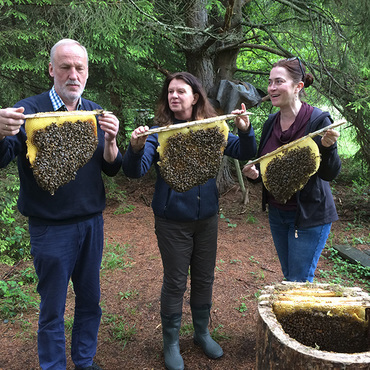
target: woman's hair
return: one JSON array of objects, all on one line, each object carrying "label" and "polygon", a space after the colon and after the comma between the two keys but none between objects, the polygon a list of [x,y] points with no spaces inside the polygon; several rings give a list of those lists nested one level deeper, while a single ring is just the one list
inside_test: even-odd
[{"label": "woman's hair", "polygon": [[174,119],[174,114],[169,107],[168,98],[168,87],[172,80],[177,79],[182,80],[192,88],[193,93],[199,95],[197,102],[193,107],[192,120],[197,120],[217,116],[217,113],[209,101],[206,93],[199,80],[193,75],[187,72],[179,72],[168,75],[165,81],[157,103],[157,107],[155,115],[155,123],[162,127],[173,123]]},{"label": "woman's hair", "polygon": [[306,68],[302,62],[299,57],[293,57],[295,58],[282,59],[277,62],[273,64],[272,68],[276,67],[280,67],[285,68],[288,72],[294,83],[298,83],[303,80],[304,86],[299,93],[300,97],[306,94],[304,89],[312,85],[314,78],[311,73],[306,73]]}]

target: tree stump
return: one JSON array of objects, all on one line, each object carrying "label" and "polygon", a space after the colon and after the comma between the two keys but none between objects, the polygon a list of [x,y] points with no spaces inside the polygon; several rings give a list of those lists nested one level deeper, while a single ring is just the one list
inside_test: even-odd
[{"label": "tree stump", "polygon": [[[285,283],[266,287],[259,299],[256,344],[256,370],[321,370],[325,369],[336,370],[350,369],[357,370],[370,369],[369,324],[367,309],[368,311],[370,306],[370,297],[359,288],[346,288],[325,284]],[[307,339],[312,337],[313,343],[323,337],[322,346],[327,342],[329,346],[336,343],[340,346],[343,339],[345,345],[350,347],[349,353],[321,350],[317,345],[311,346],[303,344],[294,338],[295,330],[300,338]],[[303,321],[299,321],[297,317],[293,320],[298,320],[296,329],[293,328],[294,322],[287,326],[279,322],[291,314],[301,313],[306,312],[308,317]],[[342,321],[332,332],[333,319]],[[358,327],[363,328],[362,335],[366,338],[357,338],[359,332]],[[312,322],[312,318],[317,318],[320,323],[318,327]],[[324,337],[327,333],[332,333],[332,339]],[[359,348],[356,352],[356,339],[359,339]],[[283,329],[283,325],[292,334],[290,335]],[[339,332],[343,326],[344,333]],[[354,337],[347,340],[353,333]]]}]

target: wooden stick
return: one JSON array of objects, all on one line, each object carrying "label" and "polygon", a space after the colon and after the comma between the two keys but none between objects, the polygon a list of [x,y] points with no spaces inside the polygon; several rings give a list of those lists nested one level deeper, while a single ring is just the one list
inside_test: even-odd
[{"label": "wooden stick", "polygon": [[89,111],[82,111],[84,110],[78,111],[65,111],[45,112],[41,112],[33,114],[27,114],[25,115],[25,119],[38,118],[53,117],[68,116],[74,116],[79,115],[77,116],[88,115],[96,115],[112,113],[113,112],[107,111],[102,110],[104,109],[95,109],[97,110]]},{"label": "wooden stick", "polygon": [[143,133],[138,134],[137,137],[146,136],[152,134],[179,129],[193,126],[198,125],[206,124],[218,121],[233,119],[237,117],[254,114],[249,112],[244,112],[246,113],[238,114],[230,114],[219,116],[209,118],[200,120],[192,121],[176,124],[151,129]]},{"label": "wooden stick", "polygon": [[259,162],[267,157],[274,155],[291,147],[295,145],[309,137],[311,138],[319,135],[325,131],[344,124],[348,122],[344,120],[342,121],[334,122],[334,123],[330,125],[318,130],[311,133],[303,137],[289,143],[277,149],[258,158],[254,160],[247,163],[249,165],[259,163]]}]

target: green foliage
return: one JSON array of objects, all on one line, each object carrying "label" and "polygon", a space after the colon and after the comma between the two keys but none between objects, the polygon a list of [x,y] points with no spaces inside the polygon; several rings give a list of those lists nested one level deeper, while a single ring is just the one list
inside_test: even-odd
[{"label": "green foliage", "polygon": [[136,290],[132,290],[124,292],[119,292],[120,300],[127,299],[132,298],[130,297],[138,296],[139,294],[139,292],[135,289]]},{"label": "green foliage", "polygon": [[327,280],[328,282],[345,286],[357,286],[362,283],[364,287],[370,293],[370,267],[366,267],[362,266],[359,262],[355,264],[349,262],[345,260],[341,257],[336,249],[329,247],[328,249],[330,253],[329,258],[334,264],[332,270],[323,270],[319,269],[320,277]]},{"label": "green foliage", "polygon": [[13,164],[9,166],[8,174],[2,169],[0,173],[0,256],[0,262],[12,265],[16,262],[22,259],[26,259],[30,257],[30,247],[28,228],[26,220],[17,210],[17,202],[19,187],[19,180],[17,175],[15,166]]},{"label": "green foliage", "polygon": [[1,319],[8,319],[13,317],[31,308],[38,308],[38,301],[31,295],[30,295],[28,287],[24,285],[22,281],[6,281],[0,280],[0,315]]},{"label": "green foliage", "polygon": [[244,317],[245,314],[248,310],[248,308],[245,302],[246,301],[246,297],[241,297],[241,299],[239,304],[240,305],[234,308],[239,312],[243,314]]},{"label": "green foliage", "polygon": [[124,270],[132,266],[132,258],[128,254],[129,250],[131,247],[128,243],[122,246],[118,243],[114,245],[110,244],[106,241],[105,249],[102,262],[101,268],[103,272],[114,269],[120,269]]},{"label": "green foliage", "polygon": [[216,341],[225,340],[229,340],[230,338],[228,335],[221,331],[221,330],[223,327],[223,325],[219,325],[213,329],[211,333],[211,337]]},{"label": "green foliage", "polygon": [[104,181],[106,193],[106,198],[115,201],[119,204],[117,208],[114,212],[114,214],[123,214],[128,213],[134,210],[135,206],[128,204],[126,199],[127,199],[125,191],[120,188],[119,181],[123,175],[118,175],[114,177],[110,177],[103,174]]},{"label": "green foliage", "polygon": [[194,332],[194,328],[193,324],[183,324],[185,325],[181,325],[179,333],[180,336],[184,336],[192,334]]},{"label": "green foliage", "polygon": [[227,224],[228,227],[232,228],[232,229],[237,227],[237,224],[231,223],[230,219],[225,217],[225,215],[221,213],[220,215],[220,219],[224,219]]},{"label": "green foliage", "polygon": [[[242,2],[229,2],[210,0],[204,2],[164,1],[129,1],[113,2],[92,0],[51,2],[47,0],[9,0],[0,2],[0,45],[2,52],[0,67],[0,83],[7,88],[0,91],[0,106],[10,106],[22,98],[50,89],[51,83],[48,73],[49,51],[53,44],[61,38],[74,38],[86,46],[89,53],[89,79],[84,96],[97,102],[106,109],[111,110],[120,118],[121,126],[118,140],[121,149],[127,148],[131,131],[135,128],[136,111],[143,109],[153,112],[165,74],[199,65],[205,76],[197,76],[210,87],[225,70],[230,71],[230,78],[251,83],[266,94],[267,80],[272,63],[280,58],[299,55],[315,78],[314,86],[308,91],[308,102],[319,106],[332,105],[356,127],[356,139],[362,149],[359,153],[369,165],[370,152],[366,148],[369,141],[369,91],[370,57],[368,17],[370,13],[368,1],[360,0],[355,2],[330,0],[296,2],[261,0]],[[253,123],[258,140],[263,122],[272,109],[270,102],[264,102],[254,111]]]},{"label": "green foliage", "polygon": [[27,268],[21,271],[20,272],[19,274],[21,281],[27,284],[37,284],[38,282],[38,278],[36,273],[34,267],[27,267]]},{"label": "green foliage", "polygon": [[131,325],[123,316],[117,315],[112,315],[108,314],[103,316],[103,320],[102,321],[104,325],[108,326],[114,340],[119,342],[123,345],[122,349],[124,349],[126,345],[129,341],[132,341],[134,336],[137,332],[135,325]]}]

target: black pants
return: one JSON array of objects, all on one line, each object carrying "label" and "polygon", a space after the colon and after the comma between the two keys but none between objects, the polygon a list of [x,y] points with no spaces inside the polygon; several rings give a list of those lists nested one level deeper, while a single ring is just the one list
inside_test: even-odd
[{"label": "black pants", "polygon": [[168,315],[177,314],[182,312],[183,296],[186,290],[187,279],[190,265],[191,288],[190,299],[190,303],[192,307],[202,307],[206,305],[211,305],[212,299],[212,290],[214,278],[214,271],[216,259],[217,245],[218,216],[217,214],[207,219],[187,222],[182,222],[167,220],[159,217],[155,217],[155,230],[162,259],[164,274],[161,295],[161,314]]}]

